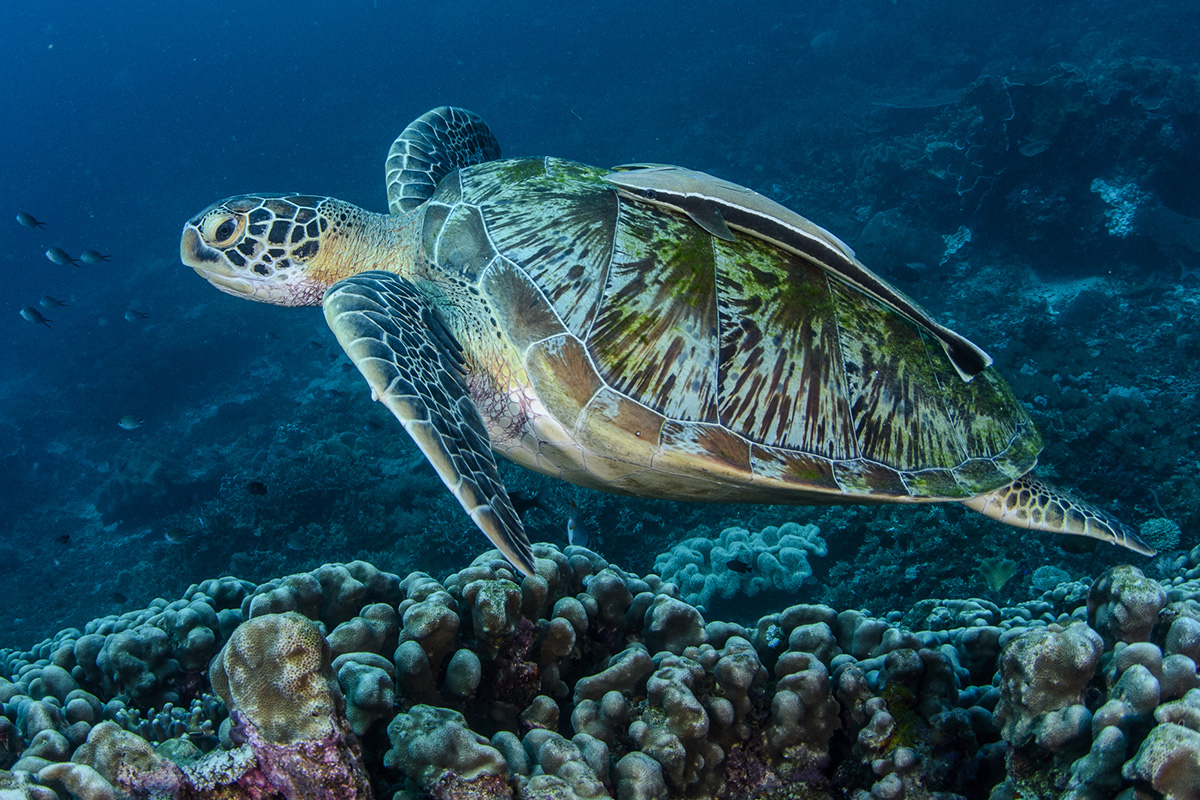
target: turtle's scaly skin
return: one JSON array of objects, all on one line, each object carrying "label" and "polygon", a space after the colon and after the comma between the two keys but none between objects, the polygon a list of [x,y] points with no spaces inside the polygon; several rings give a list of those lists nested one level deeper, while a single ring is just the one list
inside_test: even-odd
[{"label": "turtle's scaly skin", "polygon": [[[397,141],[388,162],[391,215],[374,214],[334,199],[301,195],[241,196],[217,203],[184,225],[181,259],[225,292],[285,305],[324,304],[328,322],[379,398],[396,414],[477,524],[527,573],[532,555],[478,430],[485,430],[492,448],[525,467],[581,485],[636,496],[727,502],[806,503],[958,501],[1011,525],[1086,535],[1149,552],[1130,530],[1101,512],[1023,477],[1036,465],[1041,436],[1004,380],[989,367],[965,383],[936,340],[887,306],[840,283],[809,261],[749,234],[729,241],[710,235],[681,212],[620,197],[599,169],[553,158],[497,160],[499,148],[479,118],[457,109],[438,109],[419,119]],[[432,371],[415,368],[417,357],[436,363]]]}]

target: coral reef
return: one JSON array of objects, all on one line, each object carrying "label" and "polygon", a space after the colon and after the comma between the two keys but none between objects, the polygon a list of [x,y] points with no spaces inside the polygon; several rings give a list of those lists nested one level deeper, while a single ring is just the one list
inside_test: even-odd
[{"label": "coral reef", "polygon": [[1140,526],[1139,532],[1147,543],[1161,552],[1173,550],[1180,544],[1181,530],[1178,524],[1171,520],[1159,517],[1148,520]]},{"label": "coral reef", "polygon": [[680,542],[655,560],[655,571],[664,579],[677,585],[682,600],[704,611],[721,613],[724,609],[713,604],[717,601],[739,597],[739,605],[763,592],[774,593],[773,600],[781,594],[794,596],[813,573],[808,557],[828,555],[826,545],[817,526],[788,522],[778,526],[769,526],[756,533],[737,527],[723,529],[717,538],[693,537]]},{"label": "coral reef", "polygon": [[1200,744],[1200,547],[1193,550],[1177,575],[1163,584],[1128,566],[1112,568],[1094,582],[1059,581],[1038,599],[1003,608],[987,600],[930,601],[884,619],[818,604],[793,605],[748,625],[706,618],[660,575],[630,575],[585,548],[535,545],[537,575],[522,578],[493,550],[441,582],[422,572],[399,578],[360,562],[332,566],[254,586],[227,577],[191,587],[184,599],[63,631],[27,652],[4,651],[0,667],[0,787],[6,797],[47,799],[62,791],[79,798],[487,798],[846,797],[850,798],[1058,796],[1099,800],[1137,783],[1168,797],[1194,797]]},{"label": "coral reef", "polygon": [[327,798],[331,800],[353,800],[372,796],[356,737],[345,715],[345,701],[332,668],[329,644],[316,623],[292,611],[253,617],[237,628],[209,669],[211,685],[227,704],[238,737],[249,745],[269,786],[290,798]]},{"label": "coral reef", "polygon": [[[1099,60],[1085,67],[1063,63],[1008,75],[980,75],[965,89],[928,110],[923,129],[912,130],[913,116],[902,106],[880,102],[874,115],[878,141],[861,151],[857,162],[858,184],[877,210],[891,210],[890,231],[938,231],[946,235],[965,224],[988,239],[1011,238],[1026,243],[1028,255],[1050,270],[1071,249],[1078,258],[1081,245],[1096,253],[1117,243],[1125,255],[1149,269],[1161,269],[1162,258],[1192,260],[1198,253],[1194,219],[1169,208],[1181,197],[1176,170],[1187,170],[1192,158],[1181,142],[1195,139],[1198,99],[1195,78],[1163,60],[1136,58],[1127,60]],[[876,225],[867,224],[865,244],[897,245],[889,255],[901,264],[915,259],[910,238],[889,236]],[[910,197],[921,197],[917,218],[904,218],[894,212]],[[933,248],[925,247],[915,260],[935,263]],[[1086,245],[1077,233],[1087,230]]]}]

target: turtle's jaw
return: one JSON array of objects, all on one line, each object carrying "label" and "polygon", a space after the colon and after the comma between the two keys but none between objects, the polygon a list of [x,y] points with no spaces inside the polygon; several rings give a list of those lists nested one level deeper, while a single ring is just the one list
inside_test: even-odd
[{"label": "turtle's jaw", "polygon": [[202,277],[220,291],[235,296],[275,305],[292,306],[310,305],[314,303],[298,302],[292,292],[281,292],[279,286],[268,286],[235,276],[224,275],[193,265],[189,265]]},{"label": "turtle's jaw", "polygon": [[220,291],[235,296],[279,306],[294,307],[320,305],[326,287],[311,281],[299,282],[295,281],[287,284],[276,284],[210,272],[203,268],[192,266],[197,273]]}]

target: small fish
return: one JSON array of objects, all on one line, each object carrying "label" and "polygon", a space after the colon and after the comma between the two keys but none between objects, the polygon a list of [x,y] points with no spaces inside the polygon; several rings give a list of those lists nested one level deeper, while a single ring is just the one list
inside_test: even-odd
[{"label": "small fish", "polygon": [[177,527],[168,527],[164,533],[164,537],[167,542],[178,545],[186,543],[191,537],[191,533],[183,528]]},{"label": "small fish", "polygon": [[1066,552],[1076,554],[1088,554],[1095,551],[1100,541],[1089,537],[1067,536],[1055,537],[1054,542],[1060,549]]},{"label": "small fish", "polygon": [[732,559],[725,565],[731,570],[740,573],[745,574],[752,571],[752,565],[741,559]]},{"label": "small fish", "polygon": [[56,247],[51,247],[45,251],[46,258],[52,262],[64,266],[69,264],[77,267],[81,266],[76,259],[71,258],[63,249]]},{"label": "small fish", "polygon": [[109,599],[114,603],[120,605],[127,603],[129,599],[126,595],[119,591],[114,591],[109,594]]},{"label": "small fish", "polygon": [[132,431],[144,425],[145,419],[134,415],[125,415],[118,420],[118,425],[123,429]]},{"label": "small fish", "polygon": [[70,543],[71,538],[69,534],[63,534],[55,538],[55,542],[60,545],[66,545]]},{"label": "small fish", "polygon": [[32,215],[23,211],[17,214],[15,218],[17,222],[23,226],[31,228],[45,228],[45,223],[39,221]]},{"label": "small fish", "polygon": [[124,313],[124,320],[131,322],[135,322],[141,320],[148,319],[150,315],[148,313],[133,309],[130,309]]},{"label": "small fish", "polygon": [[52,321],[44,317],[41,313],[31,306],[24,306],[19,312],[22,318],[32,323],[45,325],[50,328]]},{"label": "small fish", "polygon": [[47,309],[67,306],[68,304],[64,301],[59,300],[51,296],[43,296],[39,302],[40,306]]},{"label": "small fish", "polygon": [[86,249],[80,255],[79,260],[87,264],[98,264],[102,262],[106,262],[111,260],[111,256],[102,254],[97,251],[90,249]]},{"label": "small fish", "polygon": [[247,483],[245,487],[250,495],[263,496],[268,493],[268,488],[264,482],[253,480]]},{"label": "small fish", "polygon": [[567,525],[567,537],[569,545],[587,547],[590,539],[590,531],[583,519],[583,512],[572,499],[571,501]]},{"label": "small fish", "polygon": [[512,505],[518,516],[523,518],[528,510],[539,509],[545,512],[549,511],[544,503],[540,493],[531,493],[518,490],[509,492],[509,497]]}]

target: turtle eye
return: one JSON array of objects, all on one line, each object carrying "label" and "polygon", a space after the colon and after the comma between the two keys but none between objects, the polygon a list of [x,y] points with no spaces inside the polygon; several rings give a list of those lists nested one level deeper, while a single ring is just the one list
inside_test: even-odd
[{"label": "turtle eye", "polygon": [[232,215],[224,214],[207,219],[203,226],[205,234],[212,244],[219,246],[225,246],[230,244],[240,231],[242,227],[238,218]]}]

